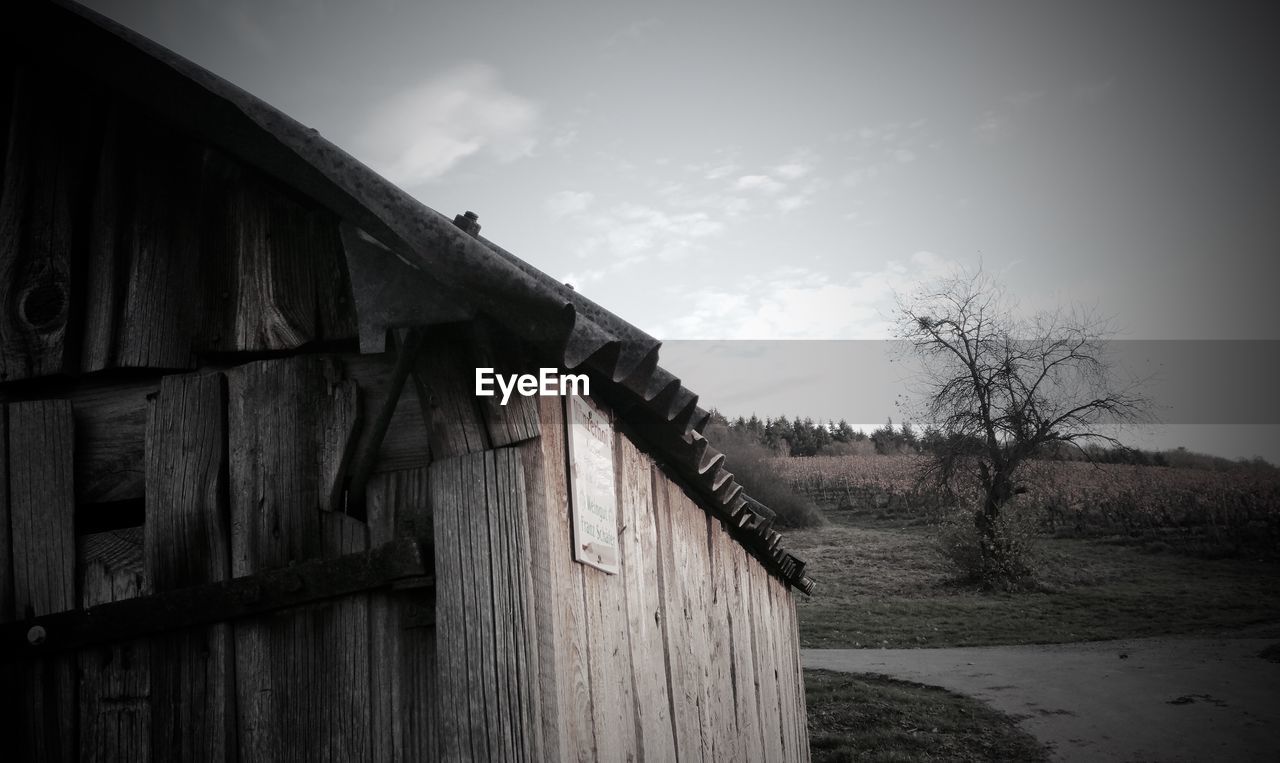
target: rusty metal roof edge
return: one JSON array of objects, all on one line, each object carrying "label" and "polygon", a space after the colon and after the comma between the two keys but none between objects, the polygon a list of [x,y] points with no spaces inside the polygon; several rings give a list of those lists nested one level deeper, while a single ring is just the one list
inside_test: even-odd
[{"label": "rusty metal roof edge", "polygon": [[[373,236],[390,249],[517,334],[542,345],[556,347],[566,369],[589,363],[650,416],[660,421],[682,447],[664,449],[711,503],[727,509],[715,496],[724,495],[730,504],[738,495],[732,475],[721,468],[723,454],[694,445],[694,437],[707,423],[709,414],[697,405],[697,396],[657,363],[658,340],[495,244],[462,231],[450,219],[422,203],[320,135],[251,94],[156,43],[88,9],[66,0],[24,5],[23,12],[66,11],[123,45],[88,51],[121,58],[115,71],[92,72],[262,171],[312,197]],[[789,574],[775,533],[754,498],[742,503],[753,517],[751,535],[742,538],[743,523],[733,534],[783,580],[808,594],[814,585],[802,572]],[[173,113],[178,107],[148,94],[144,84],[120,82],[139,68],[163,80],[170,73],[180,79],[164,83],[174,88],[195,87],[200,91],[181,93],[217,115],[211,122],[234,134],[230,139],[192,115]],[[685,447],[696,450],[696,463],[687,464]],[[65,47],[72,43],[56,35],[50,39]],[[136,52],[144,59],[123,61]],[[232,139],[253,143],[246,147]]]}]

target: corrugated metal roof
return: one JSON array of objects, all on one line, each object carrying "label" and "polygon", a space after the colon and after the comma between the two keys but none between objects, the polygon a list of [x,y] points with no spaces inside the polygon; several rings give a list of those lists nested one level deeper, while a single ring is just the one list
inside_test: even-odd
[{"label": "corrugated metal roof", "polygon": [[[21,3],[22,24],[9,25],[9,33],[56,65],[69,66],[148,106],[190,132],[317,200],[421,273],[420,284],[438,284],[439,293],[447,293],[451,310],[483,312],[517,335],[553,351],[567,370],[587,369],[611,382],[610,401],[622,416],[660,451],[666,461],[699,495],[708,511],[724,520],[736,538],[778,576],[806,593],[814,587],[802,562],[782,549],[771,511],[746,495],[724,464],[725,458],[701,435],[710,415],[677,377],[658,366],[659,341],[488,240],[468,234],[449,218],[427,207],[306,126],[197,65],[87,9],[61,0],[51,3]],[[396,298],[408,302],[411,294],[400,289]]]}]

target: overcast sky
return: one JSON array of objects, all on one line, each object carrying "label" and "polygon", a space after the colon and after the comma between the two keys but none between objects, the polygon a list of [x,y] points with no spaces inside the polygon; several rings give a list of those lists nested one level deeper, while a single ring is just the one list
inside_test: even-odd
[{"label": "overcast sky", "polygon": [[165,0],[153,2],[93,0],[88,5],[204,66],[308,124],[443,214],[477,211],[485,235],[661,339],[879,338],[888,336],[892,294],[960,263],[999,273],[1027,311],[1081,300],[1112,316],[1128,337],[1146,339],[1280,339],[1274,298],[1280,274],[1280,17],[1275,2],[1085,2],[461,3]]}]

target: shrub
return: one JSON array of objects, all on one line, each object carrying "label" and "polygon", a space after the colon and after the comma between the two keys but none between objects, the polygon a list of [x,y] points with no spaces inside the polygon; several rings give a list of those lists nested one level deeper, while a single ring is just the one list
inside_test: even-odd
[{"label": "shrub", "polygon": [[750,496],[776,513],[775,523],[780,527],[797,528],[820,526],[826,523],[826,519],[814,502],[794,489],[782,465],[783,458],[746,434],[733,431],[717,422],[710,425],[705,434],[714,447],[726,454],[725,466]]},{"label": "shrub", "polygon": [[[991,590],[1015,591],[1033,589],[1036,585],[1036,572],[1041,562],[1037,541],[1038,519],[1033,507],[1010,504],[998,516],[995,522],[994,537],[990,539],[984,537],[975,524],[975,509],[960,509],[945,513],[935,526],[934,541],[936,550],[957,573],[960,582]],[[983,543],[997,543],[996,553],[983,553]]]}]

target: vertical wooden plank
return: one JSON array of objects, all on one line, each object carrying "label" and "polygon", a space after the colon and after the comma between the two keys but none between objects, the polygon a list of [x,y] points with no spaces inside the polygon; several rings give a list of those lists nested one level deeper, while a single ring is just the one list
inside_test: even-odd
[{"label": "vertical wooden plank", "polygon": [[791,650],[790,625],[786,618],[785,605],[786,592],[782,583],[770,576],[769,581],[771,616],[769,621],[774,641],[776,665],[778,670],[781,701],[780,709],[786,757],[790,760],[799,760],[799,734],[797,714],[795,710],[797,681],[793,673],[794,662]]},{"label": "vertical wooden plank", "polygon": [[691,628],[693,602],[689,601],[687,585],[692,573],[687,533],[683,519],[682,493],[655,464],[653,475],[656,503],[662,601],[663,627],[666,649],[671,713],[677,758],[682,761],[702,760],[703,727],[699,712],[700,682],[697,674],[700,663],[693,649],[695,636]]},{"label": "vertical wooden plank", "polygon": [[[232,248],[237,277],[233,318],[234,348],[239,351],[282,349],[298,346],[312,339],[316,333],[314,310],[307,310],[306,298],[312,294],[314,287],[311,269],[298,266],[290,240],[297,232],[293,229],[298,211],[272,193],[264,183],[246,173],[232,189],[228,201],[229,242]],[[272,238],[279,234],[283,240],[278,244]]]},{"label": "vertical wooden plank", "polygon": [[146,488],[149,509],[145,529],[144,559],[148,581],[155,591],[162,592],[218,581],[228,578],[230,546],[227,508],[226,379],[221,373],[166,376],[162,379],[158,393],[150,402],[146,436]]},{"label": "vertical wooden plank", "polygon": [[80,153],[84,152],[87,115],[79,113],[77,106],[87,100],[69,92],[64,83],[51,83],[29,70],[20,70],[15,82],[3,181],[0,185],[0,308],[0,382],[53,375],[73,370],[75,364],[67,329],[72,305],[72,265],[78,244],[75,227],[80,211],[80,186],[83,182]]},{"label": "vertical wooden plank", "polygon": [[749,565],[750,600],[754,664],[759,696],[761,741],[766,760],[784,760],[783,736],[781,729],[778,673],[772,647],[768,587],[771,580],[766,570],[753,559]]},{"label": "vertical wooden plank", "polygon": [[204,304],[202,253],[198,233],[201,155],[199,147],[144,121],[135,119],[127,122],[127,147],[121,147],[129,163],[124,188],[130,203],[127,218],[121,222],[125,242],[117,254],[126,257],[124,289],[117,331],[115,364],[119,367],[185,369],[194,367],[193,343]]},{"label": "vertical wooden plank", "polygon": [[128,160],[123,155],[122,118],[118,101],[108,105],[90,204],[88,253],[85,263],[83,337],[81,348],[81,371],[92,372],[111,367],[115,363],[117,327],[121,306],[120,274],[128,264],[124,252],[125,247],[121,201],[124,197],[121,176],[126,170]]},{"label": "vertical wooden plank", "polygon": [[[14,607],[13,552],[9,504],[8,411],[7,406],[0,404],[0,623],[15,620]],[[0,685],[13,688],[0,692],[0,734],[9,739],[21,739],[25,731],[22,726],[25,716],[23,705],[25,699],[24,692],[18,690],[22,683],[25,670],[23,666],[11,663],[0,665]]]},{"label": "vertical wooden plank", "polygon": [[531,706],[537,701],[537,665],[531,663],[529,646],[536,637],[536,626],[519,600],[527,579],[528,548],[518,524],[525,521],[524,479],[518,452],[508,448],[435,461],[430,474],[433,516],[437,527],[436,560],[439,580],[446,582],[437,592],[438,650],[442,683],[447,680],[447,694],[441,696],[443,758],[448,759],[495,760],[531,760],[537,758],[538,719]]},{"label": "vertical wooden plank", "polygon": [[[8,407],[0,403],[0,623],[15,619],[14,604],[13,553],[9,499],[8,416]],[[0,700],[0,712],[7,707]]]},{"label": "vertical wooden plank", "polygon": [[[486,499],[487,483],[484,458],[480,457],[463,458],[462,482],[455,488],[462,498],[462,557],[458,560],[462,572],[465,614],[466,641],[468,650],[468,693],[473,696],[473,714],[469,730],[477,760],[502,758],[503,753],[498,728],[502,719],[498,699],[493,634],[493,581],[489,555],[487,530],[489,505]],[[477,707],[483,708],[480,713],[474,712]]]},{"label": "vertical wooden plank", "polygon": [[592,700],[588,665],[589,661],[585,609],[581,594],[584,567],[573,560],[571,519],[569,507],[564,401],[560,398],[540,397],[540,423],[543,461],[545,472],[545,504],[548,511],[541,520],[546,526],[547,548],[550,570],[552,600],[545,603],[553,617],[557,687],[558,726],[561,760],[590,761],[595,760],[597,735],[591,710]]},{"label": "vertical wooden plank", "polygon": [[0,178],[4,177],[13,107],[13,90],[18,67],[16,62],[11,60],[0,60]]},{"label": "vertical wooden plank", "polygon": [[[559,603],[554,581],[560,565],[559,553],[570,553],[568,539],[553,538],[549,528],[552,512],[567,511],[567,485],[559,487],[558,494],[566,503],[557,505],[557,486],[564,478],[564,439],[563,420],[555,420],[555,413],[561,409],[557,401],[539,401],[538,410],[542,437],[522,443],[515,449],[520,453],[525,480],[527,508],[526,517],[530,555],[529,621],[535,624],[536,636],[532,645],[538,669],[536,707],[540,722],[541,749],[539,757],[543,760],[561,760],[560,664],[559,651],[564,648],[557,638]],[[560,453],[559,462],[546,454]],[[557,543],[562,543],[563,548],[556,552]]]},{"label": "vertical wooden plank", "polygon": [[71,403],[62,399],[9,404],[9,469],[14,577],[15,610],[18,617],[39,616],[76,607],[73,472],[73,423]]},{"label": "vertical wooden plank", "polygon": [[798,732],[798,760],[811,760],[811,753],[808,729],[808,721],[802,659],[799,645],[798,620],[794,597],[786,588],[786,603],[787,618],[790,624],[793,673],[793,684],[796,695],[795,709]]},{"label": "vertical wooden plank", "polygon": [[306,239],[310,245],[302,252],[303,262],[311,265],[315,272],[317,315],[317,339],[325,341],[358,340],[358,321],[346,257],[339,230],[340,220],[322,208],[311,208],[306,220]]},{"label": "vertical wooden plank", "polygon": [[458,459],[448,459],[432,463],[429,480],[435,542],[436,594],[437,672],[439,680],[438,702],[440,715],[439,760],[465,760],[473,757],[468,719],[475,713],[483,714],[483,707],[472,707],[468,686],[468,652],[466,635],[463,570],[460,565],[464,552],[461,494],[457,488],[444,488],[462,483],[462,462]]},{"label": "vertical wooden plank", "polygon": [[221,307],[202,329],[201,345],[219,351],[254,351],[292,349],[312,341],[354,339],[357,332],[354,305],[336,218],[327,211],[294,196],[270,180],[215,151],[206,152],[204,230],[211,261],[211,292]]},{"label": "vertical wooden plank", "polygon": [[[152,759],[151,730],[150,644],[145,638],[126,642],[82,650],[79,654],[80,761],[148,761]],[[85,607],[132,598],[150,593],[144,578],[142,556],[143,536],[142,527],[88,535],[81,538],[79,555],[82,574],[81,606]]]},{"label": "vertical wooden plank", "polygon": [[730,578],[729,589],[730,600],[729,629],[733,659],[733,692],[738,736],[742,743],[742,760],[752,763],[764,760],[760,731],[760,707],[754,663],[751,614],[750,609],[750,586],[748,566],[755,563],[741,546],[731,541],[726,546],[729,566],[726,571]]},{"label": "vertical wooden plank", "polygon": [[[303,203],[268,185],[266,191],[268,200],[269,292],[263,296],[278,317],[278,326],[287,326],[295,336],[285,340],[295,347],[307,341],[355,338],[357,331],[349,281],[345,276],[345,260],[336,218],[325,210]],[[281,332],[282,340],[289,335]]]},{"label": "vertical wooden plank", "polygon": [[[19,617],[38,616],[67,610],[76,607],[73,473],[73,422],[70,402],[49,400],[8,404],[9,490],[15,615]],[[24,692],[15,740],[19,759],[44,760],[74,760],[79,750],[76,737],[78,708],[73,656],[57,656],[27,662],[19,670]]]},{"label": "vertical wooden plank", "polygon": [[326,438],[353,428],[355,383],[346,378],[342,364],[331,358],[313,355],[245,364],[227,372],[230,387],[228,407],[231,461],[232,575],[240,576],[308,559],[323,558],[338,549],[325,549],[320,510],[325,510],[335,471],[326,461],[332,451]]},{"label": "vertical wooden plank", "polygon": [[502,451],[508,458],[499,473],[505,474],[506,490],[513,495],[513,510],[503,513],[506,529],[508,558],[514,562],[509,567],[510,586],[513,593],[510,617],[520,628],[508,630],[515,636],[513,653],[516,657],[517,670],[515,687],[519,694],[520,707],[517,752],[525,760],[534,761],[542,759],[544,726],[542,720],[542,696],[538,678],[541,674],[539,641],[540,633],[535,612],[534,589],[533,552],[529,522],[529,495],[524,474],[524,456],[516,449]]},{"label": "vertical wooden plank", "polygon": [[636,448],[627,436],[620,434],[618,440],[621,523],[620,541],[627,602],[627,620],[630,644],[630,669],[634,687],[633,706],[637,759],[670,760],[675,759],[675,745],[671,720],[660,602],[657,530],[650,459]]},{"label": "vertical wooden plank", "polygon": [[[332,557],[366,547],[365,529],[353,519],[327,511],[323,438],[335,428],[332,419],[348,408],[352,385],[336,362],[313,355],[239,366],[227,373],[229,389],[228,422],[230,461],[232,575],[238,577],[308,559]],[[236,692],[241,759],[306,760],[351,760],[368,758],[370,741],[368,613],[367,597],[349,597],[237,623],[234,627]]]},{"label": "vertical wooden plank", "polygon": [[635,692],[629,662],[630,644],[628,639],[625,582],[620,573],[613,575],[583,566],[583,593],[586,621],[592,705],[592,717],[596,738],[596,759],[602,761],[623,761],[635,759],[637,742],[633,706]]},{"label": "vertical wooden plank", "polygon": [[[525,441],[540,436],[540,425],[537,398],[513,394],[504,405],[500,396],[478,398],[480,410],[493,447],[500,447]],[[477,318],[468,326],[472,361],[466,368],[491,368],[504,375],[538,372],[520,354],[520,345],[492,320]]]},{"label": "vertical wooden plank", "polygon": [[707,515],[677,487],[673,493],[678,502],[673,525],[680,536],[676,545],[684,557],[685,572],[681,580],[690,639],[688,647],[692,659],[687,666],[689,679],[688,689],[692,691],[701,733],[701,756],[704,761],[722,760],[718,747],[717,708],[723,700],[715,695],[712,653],[711,610],[714,595],[708,550]]},{"label": "vertical wooden plank", "polygon": [[783,760],[793,760],[794,751],[792,744],[791,719],[788,710],[790,699],[789,685],[786,679],[786,665],[780,658],[775,596],[773,581],[767,574],[761,577],[763,588],[762,616],[766,639],[768,664],[775,678],[776,698],[773,710],[773,724],[777,729],[781,747]]},{"label": "vertical wooden plank", "polygon": [[[230,571],[230,532],[227,502],[226,381],[222,373],[166,376],[150,403],[146,426],[145,482],[148,506],[143,557],[147,585],[159,593],[227,579]],[[216,761],[227,759],[235,748],[235,728],[231,710],[231,625],[221,624],[155,637],[151,644],[152,744],[157,760]]]},{"label": "vertical wooden plank", "polygon": [[485,450],[492,447],[484,421],[480,413],[474,387],[474,370],[468,367],[470,358],[465,346],[465,323],[433,328],[427,332],[420,355],[412,373],[414,384],[427,425],[432,456],[438,459]]},{"label": "vertical wooden plank", "polygon": [[706,515],[709,538],[708,549],[710,561],[711,576],[708,582],[712,591],[712,602],[708,611],[710,616],[712,673],[711,696],[717,743],[717,755],[723,759],[744,760],[746,756],[739,723],[737,678],[734,649],[732,612],[733,602],[733,564],[730,547],[738,545],[728,535],[718,520]]},{"label": "vertical wooden plank", "polygon": [[[373,760],[414,761],[437,758],[437,692],[434,625],[421,616],[435,607],[428,594],[416,591],[372,594],[370,603],[371,683],[371,731]],[[428,474],[426,468],[375,475],[368,486],[368,520],[371,548],[404,536],[430,539],[432,532],[429,509]]]},{"label": "vertical wooden plank", "polygon": [[[591,684],[592,710],[597,742],[597,760],[608,761],[634,760],[639,755],[634,706],[636,689],[631,667],[631,643],[627,605],[628,577],[636,574],[625,567],[632,560],[622,560],[617,574],[611,575],[590,567],[582,566],[583,592],[589,650],[589,673]],[[622,454],[620,442],[626,439],[615,432],[613,436],[615,495],[624,492],[625,478],[622,472]],[[614,522],[616,527],[625,528],[622,503],[619,499]]]},{"label": "vertical wooden plank", "polygon": [[481,530],[480,542],[490,556],[491,604],[493,614],[492,631],[494,635],[494,664],[498,718],[492,732],[498,732],[498,744],[490,749],[499,750],[501,759],[515,760],[517,743],[516,735],[522,731],[519,677],[522,669],[516,647],[514,598],[516,594],[512,572],[520,563],[511,556],[514,550],[507,540],[513,529],[507,520],[509,515],[524,511],[522,497],[514,492],[507,465],[513,460],[514,452],[503,450],[494,452],[494,460],[484,459],[484,481],[487,495],[486,506],[493,508],[476,518]]}]

